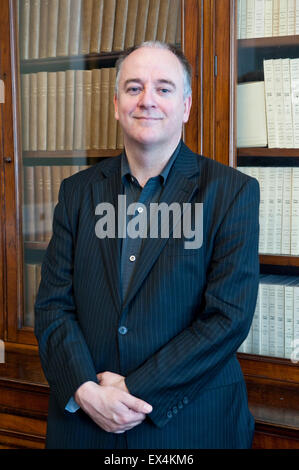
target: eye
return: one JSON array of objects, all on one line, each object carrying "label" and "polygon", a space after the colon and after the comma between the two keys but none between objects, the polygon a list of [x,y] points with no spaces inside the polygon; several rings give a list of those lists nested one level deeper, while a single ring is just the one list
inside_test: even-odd
[{"label": "eye", "polygon": [[162,87],[164,88],[159,88],[158,91],[159,94],[164,95],[170,94],[172,90],[169,88]]},{"label": "eye", "polygon": [[141,89],[141,87],[136,86],[132,86],[127,88],[126,92],[131,95],[136,95],[140,93]]}]

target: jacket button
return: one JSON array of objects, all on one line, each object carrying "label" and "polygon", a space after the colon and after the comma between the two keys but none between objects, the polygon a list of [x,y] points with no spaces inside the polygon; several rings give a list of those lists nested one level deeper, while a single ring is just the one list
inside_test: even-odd
[{"label": "jacket button", "polygon": [[180,400],[178,403],[178,408],[181,409],[183,408],[183,404]]},{"label": "jacket button", "polygon": [[185,397],[183,398],[183,402],[186,406],[187,405],[189,401],[187,397]]},{"label": "jacket button", "polygon": [[122,335],[126,335],[128,331],[128,329],[124,326],[120,326],[118,330],[118,332]]},{"label": "jacket button", "polygon": [[173,416],[171,411],[169,410],[167,413],[167,417],[169,418],[173,418],[171,417]]},{"label": "jacket button", "polygon": [[173,414],[177,414],[178,413],[178,409],[175,405],[172,409]]}]

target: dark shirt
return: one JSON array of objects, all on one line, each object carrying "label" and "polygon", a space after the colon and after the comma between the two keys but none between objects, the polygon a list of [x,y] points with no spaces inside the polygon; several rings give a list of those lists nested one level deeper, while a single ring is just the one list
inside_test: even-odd
[{"label": "dark shirt", "polygon": [[[133,215],[128,215],[126,210],[126,228],[132,219],[139,214],[145,214],[149,215],[149,207],[151,203],[159,203],[160,197],[162,193],[163,189],[167,182],[168,175],[179,152],[181,147],[181,141],[164,168],[158,176],[150,178],[142,188],[137,180],[131,173],[128,161],[124,151],[121,157],[121,162],[122,194],[126,196],[126,209],[132,204],[136,203],[136,208]],[[122,297],[124,302],[135,269],[136,263],[141,262],[143,238],[139,236],[132,238],[132,231],[129,230],[130,236],[122,237],[121,252],[121,275]],[[138,225],[133,222],[134,227],[136,227],[136,232],[139,231]],[[147,227],[147,232],[144,236],[149,236],[149,227]],[[140,221],[142,216],[139,216]]]}]

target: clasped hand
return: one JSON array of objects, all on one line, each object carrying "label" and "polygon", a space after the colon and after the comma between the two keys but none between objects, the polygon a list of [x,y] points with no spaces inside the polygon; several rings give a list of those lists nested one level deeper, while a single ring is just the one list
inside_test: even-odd
[{"label": "clasped hand", "polygon": [[130,394],[125,383],[125,377],[118,374],[107,371],[96,375],[100,384],[90,381],[86,382],[79,387],[75,394],[75,400],[79,405],[91,418],[95,423],[107,432],[122,433],[133,428],[139,424],[145,419],[146,415],[152,411],[152,406],[146,402]]}]

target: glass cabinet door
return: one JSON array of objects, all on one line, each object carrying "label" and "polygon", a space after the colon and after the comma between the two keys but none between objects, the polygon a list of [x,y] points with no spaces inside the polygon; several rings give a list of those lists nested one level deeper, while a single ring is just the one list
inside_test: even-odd
[{"label": "glass cabinet door", "polygon": [[261,355],[292,359],[299,342],[299,2],[282,0],[239,0],[237,4],[237,46],[238,67],[236,91],[237,157],[238,169],[257,179],[260,185],[260,232],[259,247],[261,266],[261,276],[256,310],[250,333],[239,351]]},{"label": "glass cabinet door", "polygon": [[182,2],[178,0],[24,0],[14,2],[17,35],[16,68],[18,76],[20,99],[20,127],[21,138],[19,161],[21,179],[20,184],[20,199],[22,203],[23,298],[23,312],[18,319],[17,331],[31,332],[26,341],[32,342],[34,322],[34,304],[40,280],[42,259],[52,234],[52,221],[61,181],[75,173],[86,169],[103,158],[112,157],[120,154],[123,146],[121,129],[114,117],[113,99],[116,75],[115,62],[124,49],[147,40],[161,40],[181,46],[181,24]]}]

